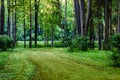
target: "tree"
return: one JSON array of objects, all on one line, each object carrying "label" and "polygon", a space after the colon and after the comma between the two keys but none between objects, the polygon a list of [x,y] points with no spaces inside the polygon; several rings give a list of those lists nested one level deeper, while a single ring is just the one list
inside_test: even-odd
[{"label": "tree", "polygon": [[85,4],[84,0],[80,0],[80,15],[81,27],[81,36],[85,36],[86,35],[85,32],[86,34],[85,27],[85,10],[84,12],[85,8]]},{"label": "tree", "polygon": [[34,0],[35,4],[35,47],[37,47],[37,40],[38,28],[38,14],[39,4],[40,0],[36,1],[38,0]]},{"label": "tree", "polygon": [[10,36],[11,35],[10,28],[11,30],[10,26],[11,28],[10,24],[11,26],[10,15],[10,0],[7,0],[8,13],[8,17],[7,26],[8,26],[7,31],[7,35]]},{"label": "tree", "polygon": [[29,34],[29,48],[33,47],[32,46],[32,12],[31,8],[32,10],[31,4],[31,0],[29,0],[30,13],[30,21]]},{"label": "tree", "polygon": [[120,0],[118,0],[118,23],[117,32],[120,33]]},{"label": "tree", "polygon": [[[84,27],[85,27],[85,35],[87,35],[88,34],[88,27],[90,22],[90,17],[93,18],[93,16],[92,16],[93,14],[92,14],[92,9],[91,8],[92,8],[92,0],[88,0],[87,16],[86,16],[86,22],[85,22],[85,26]],[[94,25],[91,25],[91,27]],[[93,22],[92,20],[91,22]],[[93,34],[94,34],[94,31]],[[91,23],[92,24],[92,23]],[[94,29],[93,30],[94,30]]]},{"label": "tree", "polygon": [[15,24],[14,29],[15,27],[14,32],[14,46],[16,46],[17,38],[16,34],[17,36],[17,10],[16,12],[17,8],[16,9],[17,5],[17,0],[14,1],[15,5],[14,13],[15,15],[14,16],[15,22],[14,26]]},{"label": "tree", "polygon": [[98,47],[100,51],[102,48],[102,30],[103,32],[102,28],[102,24],[101,20],[102,16],[102,5],[98,3],[101,3],[101,0],[97,0],[97,13],[98,25]]},{"label": "tree", "polygon": [[[94,39],[95,37],[94,32],[95,34],[94,30],[94,26],[93,23],[94,25],[93,18],[94,16],[92,6],[92,0],[89,0],[88,3],[88,8],[87,12],[88,10],[87,15],[86,22],[85,27],[86,25],[85,29],[86,27],[86,33],[87,35],[88,26],[91,26],[90,27],[90,49],[94,49]],[[89,24],[90,24],[91,25],[89,25]]]},{"label": "tree", "polygon": [[109,50],[110,48],[110,47],[109,43],[110,45],[109,40],[109,27],[110,29],[109,22],[109,1],[107,0],[105,0],[105,4],[104,9],[105,7],[105,14],[104,12],[105,16],[105,29],[104,42],[104,50]]},{"label": "tree", "polygon": [[69,0],[65,0],[65,10],[64,23],[64,34],[66,38],[67,34],[67,11],[68,7],[67,9],[68,2],[67,1]]},{"label": "tree", "polygon": [[23,20],[24,32],[24,48],[26,48],[26,21],[25,16],[26,18],[25,13],[25,1],[23,0],[23,16],[24,20]]},{"label": "tree", "polygon": [[1,0],[1,23],[0,34],[2,34],[3,36],[4,32],[4,25],[5,13],[4,0]]},{"label": "tree", "polygon": [[74,7],[75,15],[76,21],[75,19],[76,23],[76,27],[77,33],[79,35],[81,35],[81,30],[80,17],[80,4],[78,0],[74,0]]}]

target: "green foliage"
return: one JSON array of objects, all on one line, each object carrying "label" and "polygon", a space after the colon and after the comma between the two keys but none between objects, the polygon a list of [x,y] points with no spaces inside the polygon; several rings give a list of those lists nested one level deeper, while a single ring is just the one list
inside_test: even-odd
[{"label": "green foliage", "polygon": [[83,51],[87,51],[89,46],[89,39],[86,37],[77,37],[73,39],[68,37],[63,39],[63,43],[65,46],[69,46],[70,50],[73,51],[81,51],[79,50]]},{"label": "green foliage", "polygon": [[9,48],[12,48],[13,43],[13,39],[12,38],[5,35],[0,35],[0,50],[5,51]]},{"label": "green foliage", "polygon": [[120,44],[119,46],[120,42],[120,34],[115,34],[117,35],[113,35],[112,38],[111,37],[113,47],[117,48],[119,51],[120,47]]},{"label": "green foliage", "polygon": [[62,42],[63,46],[66,47],[71,45],[72,41],[71,37],[63,37]]},{"label": "green foliage", "polygon": [[113,66],[120,67],[120,34],[115,34],[117,35],[113,35],[111,39],[111,41],[113,49],[113,53],[111,57],[111,58],[113,61]]},{"label": "green foliage", "polygon": [[54,47],[59,47],[57,48],[61,47],[64,47],[64,45],[61,41],[57,41],[54,43]]}]

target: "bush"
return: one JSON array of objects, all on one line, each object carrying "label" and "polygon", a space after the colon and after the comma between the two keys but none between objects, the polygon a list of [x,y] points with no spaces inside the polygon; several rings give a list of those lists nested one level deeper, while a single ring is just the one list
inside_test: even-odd
[{"label": "bush", "polygon": [[82,50],[83,51],[87,51],[89,47],[89,39],[86,37],[77,37],[73,39],[71,38],[66,38],[66,40],[64,40],[64,44],[67,46],[69,46],[70,50],[73,51],[78,51]]},{"label": "bush", "polygon": [[113,66],[120,67],[120,34],[115,34],[117,35],[113,35],[111,39],[112,47],[113,55],[112,53],[111,58],[113,62]]},{"label": "bush", "polygon": [[72,42],[72,38],[70,37],[64,37],[62,41],[63,47],[66,47],[70,46]]},{"label": "bush", "polygon": [[9,48],[12,48],[13,43],[13,39],[12,38],[5,35],[0,35],[0,50],[5,51]]}]

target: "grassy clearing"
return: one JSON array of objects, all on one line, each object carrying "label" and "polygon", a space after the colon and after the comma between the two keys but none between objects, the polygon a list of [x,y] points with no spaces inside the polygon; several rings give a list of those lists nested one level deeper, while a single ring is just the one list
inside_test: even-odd
[{"label": "grassy clearing", "polygon": [[[5,66],[5,69],[2,73],[0,70],[0,80],[120,80],[120,68],[116,68],[110,67],[109,63],[111,63],[110,59],[109,61],[109,56],[111,53],[112,52],[98,51],[99,50],[84,52],[76,52],[72,53],[67,51],[67,49],[59,48],[39,48],[29,49],[17,48],[19,49],[15,49],[13,52],[9,52],[5,54],[9,54],[7,60],[7,62]],[[5,53],[0,53],[3,54]]]}]

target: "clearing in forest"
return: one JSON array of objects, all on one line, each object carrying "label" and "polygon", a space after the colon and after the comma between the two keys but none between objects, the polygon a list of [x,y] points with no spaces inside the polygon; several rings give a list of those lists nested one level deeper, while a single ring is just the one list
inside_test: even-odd
[{"label": "clearing in forest", "polygon": [[[9,54],[6,65],[5,64],[4,69],[0,69],[0,80],[120,80],[120,68],[114,68],[110,67],[107,63],[109,60],[107,56],[105,55],[104,51],[94,52],[93,51],[87,52],[71,53],[66,50],[67,49],[59,48],[43,48],[39,49],[19,49],[12,52],[8,52],[4,54]],[[3,54],[2,52],[1,54]]]}]

